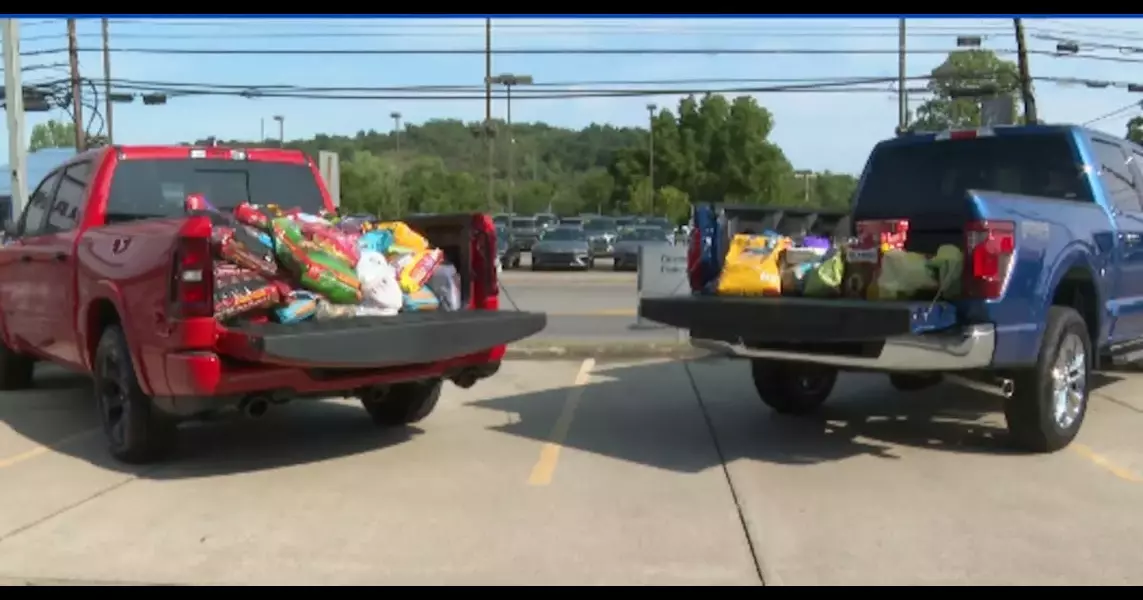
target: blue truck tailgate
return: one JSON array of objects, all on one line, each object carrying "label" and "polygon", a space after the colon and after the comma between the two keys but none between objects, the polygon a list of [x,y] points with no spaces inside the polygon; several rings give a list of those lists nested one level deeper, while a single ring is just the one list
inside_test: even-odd
[{"label": "blue truck tailgate", "polygon": [[820,299],[789,297],[744,297],[693,295],[642,299],[639,306],[639,317],[667,325],[690,330],[694,336],[709,335],[720,338],[730,335],[734,338],[758,342],[854,342],[883,340],[890,337],[925,333],[952,328],[957,324],[957,311],[953,304],[945,302],[871,301],[852,299]]}]

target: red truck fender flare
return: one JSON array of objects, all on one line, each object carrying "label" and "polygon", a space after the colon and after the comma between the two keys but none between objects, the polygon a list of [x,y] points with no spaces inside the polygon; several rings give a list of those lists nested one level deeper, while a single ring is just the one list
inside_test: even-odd
[{"label": "red truck fender flare", "polygon": [[[92,308],[102,301],[110,302],[119,316],[121,324],[126,314],[119,289],[114,283],[104,280],[92,283],[90,292],[80,306],[80,312],[77,324],[80,346],[84,351],[84,361],[89,371],[94,372],[94,354],[93,350],[99,341],[99,332],[94,331]],[[148,373],[140,362],[140,348],[136,340],[132,340],[132,333],[130,327],[123,327],[138,382],[142,391],[148,395],[152,395],[152,387],[147,377]]]}]

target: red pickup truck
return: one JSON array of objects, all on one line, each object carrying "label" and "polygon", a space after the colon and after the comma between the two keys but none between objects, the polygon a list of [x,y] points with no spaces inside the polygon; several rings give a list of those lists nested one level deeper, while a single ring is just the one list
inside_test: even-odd
[{"label": "red pickup truck", "polygon": [[5,225],[5,242],[0,252],[0,389],[13,390],[31,386],[35,361],[48,361],[93,375],[94,393],[112,455],[125,462],[157,461],[171,448],[178,422],[236,410],[256,418],[272,406],[299,397],[350,396],[360,398],[370,417],[381,426],[398,426],[424,419],[435,407],[445,379],[465,388],[497,372],[507,343],[530,336],[545,327],[545,314],[498,310],[495,226],[486,215],[435,215],[408,219],[407,223],[443,251],[460,272],[464,310],[404,313],[393,317],[366,317],[287,324],[266,323],[222,324],[214,318],[210,217],[187,214],[183,205],[187,194],[201,193],[222,211],[244,202],[299,208],[312,213],[335,208],[312,160],[296,150],[117,146],[88,150],[58,167],[36,186],[21,216]]}]

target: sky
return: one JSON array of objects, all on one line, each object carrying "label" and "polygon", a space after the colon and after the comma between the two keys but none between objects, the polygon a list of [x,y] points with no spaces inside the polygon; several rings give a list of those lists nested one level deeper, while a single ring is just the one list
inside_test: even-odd
[{"label": "sky", "polygon": [[[109,22],[112,49],[279,49],[474,50],[468,54],[274,55],[211,55],[114,52],[111,58],[112,80],[139,93],[176,83],[228,85],[234,89],[270,85],[366,88],[422,86],[460,86],[450,99],[409,98],[352,100],[190,95],[170,96],[166,105],[116,104],[113,112],[116,143],[175,143],[208,137],[256,139],[264,127],[267,138],[278,137],[274,115],[282,115],[286,139],[394,128],[390,112],[400,112],[405,124],[443,118],[483,120],[484,19],[122,19]],[[897,77],[897,19],[495,19],[492,26],[493,51],[572,49],[692,49],[706,52],[683,55],[494,54],[492,73],[531,74],[536,85],[515,94],[512,119],[580,129],[592,123],[645,127],[649,101],[663,107],[677,106],[680,95],[539,99],[522,97],[549,89],[587,93],[608,89],[669,91],[774,86],[773,80]],[[872,91],[848,93],[755,92],[756,100],[775,115],[772,136],[796,168],[858,173],[874,143],[893,134],[898,110],[894,83],[877,83]],[[1054,51],[1058,37],[1080,42],[1081,53],[1073,58],[1036,54],[1029,59],[1032,76],[1143,83],[1143,44],[1142,20],[1086,19],[1030,19],[1025,22],[1032,51]],[[1122,136],[1128,119],[1142,112],[1130,105],[1143,98],[1122,88],[1040,82],[1035,86],[1041,120],[1081,124],[1118,110],[1117,114],[1091,126]],[[1010,19],[909,19],[907,74],[926,75],[956,46],[957,35],[980,35],[985,48],[1003,51],[1016,48]],[[22,19],[20,28],[24,84],[67,78],[66,26],[63,20]],[[81,76],[103,79],[98,19],[78,21]],[[26,135],[37,122],[70,118],[59,109],[46,113],[28,113]],[[505,101],[496,100],[493,116],[505,118]],[[791,50],[833,51],[837,54],[790,54]],[[914,109],[924,98],[912,92],[909,105]],[[8,146],[0,147],[0,163],[7,163]]]}]

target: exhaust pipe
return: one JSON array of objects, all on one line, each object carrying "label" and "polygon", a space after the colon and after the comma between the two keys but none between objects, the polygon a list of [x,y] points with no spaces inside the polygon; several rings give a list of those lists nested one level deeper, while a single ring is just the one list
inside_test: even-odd
[{"label": "exhaust pipe", "polygon": [[268,399],[262,396],[257,396],[244,399],[240,407],[241,412],[248,418],[255,419],[261,418],[268,412],[270,405]]},{"label": "exhaust pipe", "polygon": [[1009,378],[988,376],[980,377],[968,377],[960,375],[946,375],[945,379],[955,384],[987,394],[998,395],[1006,399],[1011,398],[1014,393],[1014,381]]}]

